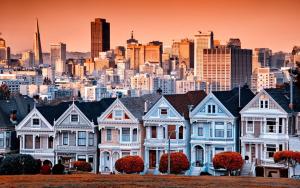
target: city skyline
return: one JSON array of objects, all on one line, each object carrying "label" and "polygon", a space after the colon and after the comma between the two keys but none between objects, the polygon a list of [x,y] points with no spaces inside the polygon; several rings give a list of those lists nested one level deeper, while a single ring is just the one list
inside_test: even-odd
[{"label": "city skyline", "polygon": [[[133,30],[136,39],[145,44],[153,40],[158,40],[163,42],[165,46],[170,46],[173,40],[179,40],[186,37],[191,38],[199,31],[214,31],[215,38],[220,40],[224,43],[232,37],[241,39],[243,48],[267,47],[274,51],[280,51],[291,52],[293,46],[300,43],[300,38],[296,36],[300,31],[300,26],[296,24],[300,16],[296,13],[300,7],[300,3],[295,0],[283,1],[256,1],[246,2],[237,0],[209,2],[189,0],[184,2],[180,1],[166,1],[160,2],[156,0],[152,1],[140,2],[135,0],[121,1],[116,0],[107,2],[88,0],[83,2],[78,0],[73,1],[67,0],[61,2],[56,0],[39,2],[35,0],[23,1],[14,1],[2,0],[1,4],[2,10],[0,21],[2,26],[0,30],[1,36],[11,48],[12,53],[18,53],[29,49],[33,49],[33,37],[35,30],[35,18],[39,18],[39,23],[42,42],[42,47],[45,52],[50,52],[50,43],[65,42],[68,46],[68,51],[82,51],[86,52],[90,51],[90,44],[91,40],[90,31],[90,23],[95,18],[103,18],[111,23],[111,49],[119,45],[126,46],[126,40],[130,38],[130,32]],[[11,14],[12,7],[16,10]]]}]

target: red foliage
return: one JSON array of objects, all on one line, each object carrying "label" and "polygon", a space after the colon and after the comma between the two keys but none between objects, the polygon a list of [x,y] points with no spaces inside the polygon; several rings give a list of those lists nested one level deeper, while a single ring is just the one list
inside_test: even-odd
[{"label": "red foliage", "polygon": [[126,156],[117,160],[115,164],[115,168],[118,172],[130,174],[135,173],[139,173],[143,171],[144,169],[144,162],[142,158],[138,156]]},{"label": "red foliage", "polygon": [[[174,152],[170,154],[170,169],[172,174],[178,174],[189,169],[190,164],[185,154],[181,152]],[[163,173],[166,173],[168,170],[168,154],[166,153],[167,154],[163,154],[160,159],[159,171]]]},{"label": "red foliage", "polygon": [[73,164],[74,167],[79,171],[84,171],[91,172],[92,170],[91,164],[87,162],[83,161],[75,161]]},{"label": "red foliage", "polygon": [[232,152],[228,151],[226,152],[222,152],[215,155],[213,159],[213,165],[215,169],[219,169],[221,168],[226,169],[229,173],[230,176],[230,172],[233,171],[241,169],[243,165],[243,160],[241,154],[237,152]]},{"label": "red foliage", "polygon": [[40,173],[44,175],[52,174],[51,173],[51,167],[48,165],[43,165],[40,169]]},{"label": "red foliage", "polygon": [[286,151],[281,151],[275,152],[273,156],[275,164],[276,163],[284,163],[288,166],[290,166],[294,168],[299,162],[300,164],[300,152],[285,150]]}]

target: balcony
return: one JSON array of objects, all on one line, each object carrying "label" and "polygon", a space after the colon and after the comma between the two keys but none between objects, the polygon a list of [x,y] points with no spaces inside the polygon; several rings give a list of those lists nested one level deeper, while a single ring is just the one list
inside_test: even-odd
[{"label": "balcony", "polygon": [[[168,139],[161,139],[151,138],[149,139],[145,139],[145,145],[163,145],[168,144]],[[186,140],[182,139],[171,139],[170,142],[171,145],[184,145],[186,144]]]}]

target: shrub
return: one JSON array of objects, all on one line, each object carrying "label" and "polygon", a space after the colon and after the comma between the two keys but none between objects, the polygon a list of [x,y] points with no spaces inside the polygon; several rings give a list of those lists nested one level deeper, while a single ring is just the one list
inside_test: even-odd
[{"label": "shrub", "polygon": [[91,164],[87,162],[83,161],[75,161],[73,164],[74,167],[79,171],[84,171],[91,172],[92,170]]},{"label": "shrub", "polygon": [[[174,152],[170,154],[170,172],[173,174],[179,174],[189,169],[190,164],[185,154],[181,152]],[[163,154],[160,159],[159,170],[160,172],[165,173],[168,171],[168,154]]]},{"label": "shrub", "polygon": [[44,160],[43,163],[43,165],[47,165],[51,167],[52,165],[51,161],[49,160]]},{"label": "shrub", "polygon": [[292,167],[293,171],[293,175],[295,175],[295,166],[296,168],[297,164],[300,164],[300,152],[296,152],[287,150],[283,151],[281,151],[275,152],[273,156],[275,164],[276,163],[282,163],[286,165],[288,167]]},{"label": "shrub", "polygon": [[117,160],[115,164],[115,168],[118,172],[130,174],[135,173],[139,173],[143,171],[144,169],[144,162],[142,158],[138,156],[126,156]]},{"label": "shrub", "polygon": [[65,166],[61,164],[61,161],[59,161],[58,164],[54,165],[52,169],[52,174],[64,174],[65,167],[63,167]]},{"label": "shrub", "polygon": [[11,154],[13,155],[8,155],[5,157],[0,165],[0,174],[14,175],[15,174],[34,174],[39,173],[39,171],[38,161],[34,159],[31,155],[19,154]]},{"label": "shrub", "polygon": [[43,165],[40,170],[40,173],[44,175],[52,174],[51,173],[51,167],[48,165]]},{"label": "shrub", "polygon": [[243,165],[243,160],[241,154],[237,152],[232,152],[228,151],[226,152],[222,152],[215,155],[213,159],[213,165],[215,169],[219,169],[223,168],[223,169],[227,170],[229,177],[231,174],[231,172],[241,169]]}]

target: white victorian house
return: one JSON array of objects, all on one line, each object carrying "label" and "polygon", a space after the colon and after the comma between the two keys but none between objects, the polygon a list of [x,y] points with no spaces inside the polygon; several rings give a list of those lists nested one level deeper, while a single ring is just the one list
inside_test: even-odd
[{"label": "white victorian house", "polygon": [[51,161],[53,165],[54,163],[54,131],[53,127],[35,106],[26,117],[16,126],[16,130],[20,143],[20,154],[29,154],[33,156],[33,157],[42,161],[47,160]]},{"label": "white victorian house", "polygon": [[160,98],[150,109],[143,117],[144,122],[144,126],[146,130],[146,134],[144,146],[145,148],[145,168],[150,172],[158,175],[159,163],[161,155],[168,152],[168,141],[170,138],[170,152],[183,152],[190,160],[190,147],[189,143],[190,137],[190,127],[188,118],[189,110],[189,106],[198,104],[205,96],[205,92],[201,91],[193,91],[185,94],[165,95]]},{"label": "white victorian house", "polygon": [[238,151],[239,131],[239,126],[238,115],[239,109],[247,104],[254,96],[250,89],[244,87],[240,89],[236,88],[230,91],[219,91],[210,93],[196,106],[193,109],[190,113],[191,133],[191,137],[190,141],[191,147],[191,165],[192,163],[191,172],[195,175],[199,175],[201,171],[209,173],[213,175],[220,175],[225,172],[213,168],[212,161],[215,154],[226,151]]},{"label": "white victorian house", "polygon": [[115,172],[115,163],[119,158],[130,155],[138,155],[144,158],[143,152],[144,132],[144,128],[142,125],[142,116],[144,115],[145,107],[145,102],[150,105],[155,103],[158,99],[160,95],[154,94],[150,94],[139,97],[119,98],[114,101],[98,119],[98,125],[101,136],[101,140],[98,147],[100,151],[99,166],[99,173],[110,173]]},{"label": "white victorian house", "polygon": [[[266,89],[259,92],[241,111],[242,128],[241,131],[241,152],[243,157],[251,167],[259,167],[263,168],[263,174],[259,174],[256,171],[256,175],[270,177],[280,177],[280,171],[283,167],[282,165],[274,163],[273,155],[276,151],[289,150],[295,150],[289,147],[289,141],[295,133],[294,121],[292,121],[292,115],[291,110],[289,107],[289,93],[279,89]],[[298,136],[295,141],[298,141],[296,145],[300,145]],[[251,174],[255,174],[254,168],[252,168]]]}]

